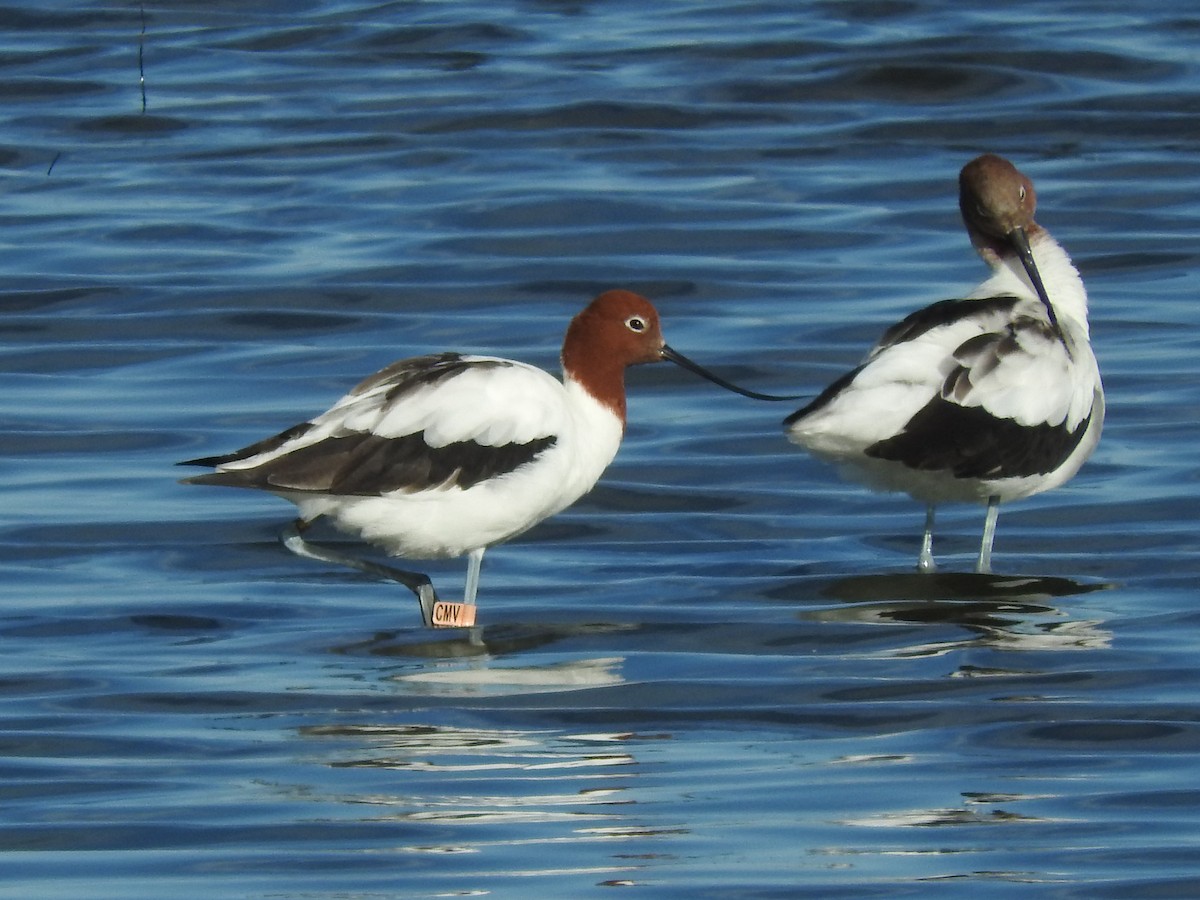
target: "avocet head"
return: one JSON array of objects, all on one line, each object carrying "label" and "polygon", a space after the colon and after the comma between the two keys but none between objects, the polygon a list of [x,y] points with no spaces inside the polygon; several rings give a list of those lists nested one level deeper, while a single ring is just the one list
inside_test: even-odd
[{"label": "avocet head", "polygon": [[1018,256],[1053,325],[1057,328],[1057,319],[1030,248],[1030,236],[1041,230],[1034,218],[1036,207],[1036,194],[1032,181],[1007,160],[995,154],[983,154],[962,167],[959,178],[960,196],[960,210],[973,243],[989,264],[1011,254]]},{"label": "avocet head", "polygon": [[661,356],[660,350],[664,344],[657,311],[647,298],[626,290],[610,290],[599,295],[573,319],[568,329],[563,348],[564,367],[577,373],[593,369],[623,368],[632,365],[657,361]]}]

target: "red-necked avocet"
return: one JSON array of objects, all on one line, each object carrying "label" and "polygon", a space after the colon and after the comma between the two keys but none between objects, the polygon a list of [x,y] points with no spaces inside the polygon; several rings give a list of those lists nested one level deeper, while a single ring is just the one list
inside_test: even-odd
[{"label": "red-necked avocet", "polygon": [[987,511],[976,571],[988,573],[999,504],[1057,487],[1073,477],[1098,444],[1104,416],[1104,397],[1098,366],[1089,342],[1086,293],[1078,272],[1061,246],[1034,219],[1036,200],[1033,184],[1007,160],[988,153],[969,162],[960,172],[960,211],[973,244],[993,273],[966,298],[941,301],[915,312],[890,328],[858,367],[838,378],[813,401],[784,420],[788,438],[876,490],[903,491],[926,504],[926,522],[917,569],[933,572],[932,535],[935,505],[945,501],[987,502]]},{"label": "red-necked avocet", "polygon": [[[726,388],[759,399],[785,399],[744,390],[704,370],[665,344],[656,308],[643,296],[615,289],[597,297],[571,321],[562,346],[562,382],[538,368],[513,360],[448,352],[397,361],[366,379],[321,415],[233,453],[182,462],[216,469],[184,482],[258,489],[274,493],[298,505],[300,515],[282,535],[285,545],[298,555],[348,566],[401,582],[417,595],[426,625],[473,625],[481,562],[487,547],[512,538],[573,503],[593,487],[618,450],[626,424],[625,368],[668,359]],[[422,559],[468,556],[463,604],[440,602],[428,576],[351,557],[304,540],[303,533],[321,516],[393,556]]]}]

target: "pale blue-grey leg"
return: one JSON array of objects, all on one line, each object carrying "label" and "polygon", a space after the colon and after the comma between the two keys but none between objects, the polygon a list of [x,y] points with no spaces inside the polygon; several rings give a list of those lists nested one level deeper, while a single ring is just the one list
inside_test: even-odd
[{"label": "pale blue-grey leg", "polygon": [[937,567],[932,551],[933,532],[935,517],[935,504],[928,504],[926,508],[925,526],[917,566],[918,571],[922,573],[932,573],[936,571]]},{"label": "pale blue-grey leg", "polygon": [[345,555],[333,550],[313,544],[305,540],[301,534],[313,523],[297,518],[281,533],[281,540],[285,547],[298,556],[334,564],[346,566],[389,580],[395,581],[407,587],[416,595],[420,605],[423,622],[431,627],[433,607],[437,600],[437,596],[429,577],[423,573],[411,572]]},{"label": "pale blue-grey leg", "polygon": [[479,584],[481,566],[486,547],[470,551],[468,555],[468,566],[464,590],[464,604],[474,604]]},{"label": "pale blue-grey leg", "polygon": [[999,509],[1000,499],[997,495],[989,497],[979,555],[976,567],[976,572],[982,574],[991,573],[991,556]]}]

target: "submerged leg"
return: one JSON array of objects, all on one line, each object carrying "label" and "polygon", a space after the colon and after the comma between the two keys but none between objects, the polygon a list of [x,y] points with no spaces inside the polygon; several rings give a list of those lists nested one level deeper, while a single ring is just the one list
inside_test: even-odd
[{"label": "submerged leg", "polygon": [[991,573],[991,555],[998,515],[1000,501],[998,496],[989,497],[979,555],[975,571],[982,574]]},{"label": "submerged leg", "polygon": [[302,535],[313,523],[297,518],[281,533],[281,540],[285,547],[298,556],[339,565],[343,565],[402,584],[411,590],[418,597],[424,623],[431,626],[433,606],[437,601],[436,593],[428,576],[420,573],[403,570],[342,554],[336,551],[307,542]]},{"label": "submerged leg", "polygon": [[935,504],[928,504],[926,508],[925,527],[917,567],[918,571],[922,573],[931,573],[936,571],[937,567],[932,552],[932,545],[935,514]]},{"label": "submerged leg", "polygon": [[464,596],[463,603],[468,604],[474,604],[478,588],[481,565],[486,547],[470,551],[468,555],[468,566],[464,590]]}]

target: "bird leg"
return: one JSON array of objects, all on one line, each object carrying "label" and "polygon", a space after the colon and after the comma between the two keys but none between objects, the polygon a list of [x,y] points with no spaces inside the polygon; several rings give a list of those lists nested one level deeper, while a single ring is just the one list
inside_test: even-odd
[{"label": "bird leg", "polygon": [[433,609],[437,601],[436,592],[428,576],[421,573],[407,571],[345,555],[331,549],[315,545],[305,540],[302,535],[311,526],[312,522],[297,518],[281,533],[281,540],[284,546],[298,556],[353,568],[375,576],[400,583],[410,589],[418,598],[424,624],[431,627],[433,623]]},{"label": "bird leg", "polygon": [[936,571],[937,566],[932,553],[932,545],[935,514],[935,508],[934,504],[928,504],[926,510],[925,527],[917,567],[919,573],[932,573]]},{"label": "bird leg", "polygon": [[478,588],[481,565],[486,548],[478,548],[469,552],[468,557],[468,567],[464,589],[464,595],[463,604],[474,605]]},{"label": "bird leg", "polygon": [[979,555],[976,567],[976,572],[982,574],[990,573],[991,569],[990,563],[999,509],[1000,498],[994,495],[989,497]]}]

